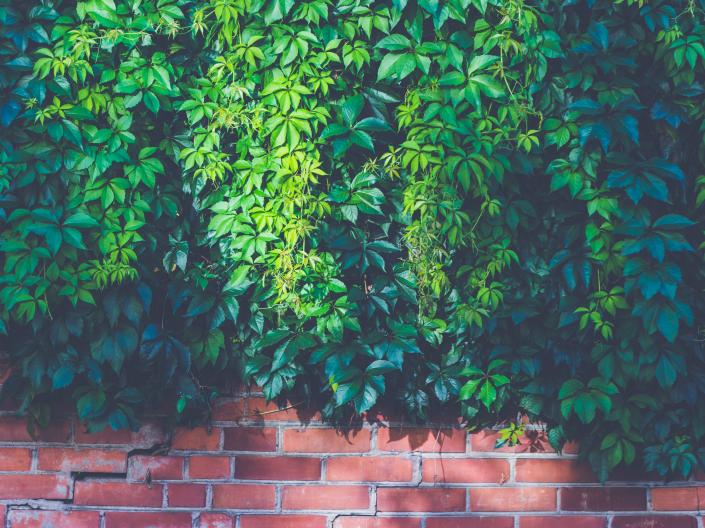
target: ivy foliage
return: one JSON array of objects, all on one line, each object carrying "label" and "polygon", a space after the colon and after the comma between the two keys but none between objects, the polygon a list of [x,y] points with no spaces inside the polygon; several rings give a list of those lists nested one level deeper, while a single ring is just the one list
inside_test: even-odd
[{"label": "ivy foliage", "polygon": [[399,408],[410,418],[428,420],[450,407],[474,426],[505,423],[502,441],[522,441],[519,414],[548,424],[548,438],[556,448],[573,439],[602,476],[619,466],[636,464],[664,475],[688,475],[705,462],[705,352],[702,345],[705,172],[705,2],[701,0],[446,0],[0,0],[0,332],[15,369],[4,394],[19,400],[34,424],[47,423],[54,403],[69,397],[92,429],[136,427],[138,412],[164,404],[183,422],[201,418],[223,386],[241,380],[261,386],[267,398],[311,402],[331,418],[364,413],[380,402]]}]

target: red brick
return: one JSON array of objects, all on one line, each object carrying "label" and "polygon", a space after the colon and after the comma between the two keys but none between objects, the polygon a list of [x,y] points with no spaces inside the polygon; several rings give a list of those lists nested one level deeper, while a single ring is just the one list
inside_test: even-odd
[{"label": "red brick", "polygon": [[6,512],[6,506],[4,505],[0,505],[0,526],[5,526],[5,524],[6,516],[5,518]]},{"label": "red brick", "polygon": [[181,480],[183,476],[184,457],[175,456],[141,455],[132,455],[129,460],[127,476],[128,480],[133,481],[172,480]]},{"label": "red brick", "polygon": [[312,421],[320,421],[321,417],[319,412],[299,406],[286,405],[280,409],[275,402],[266,402],[265,398],[259,397],[251,397],[246,399],[247,407],[248,419],[260,422],[295,422],[296,424],[305,423]]},{"label": "red brick", "polygon": [[485,512],[517,512],[540,511],[550,511],[556,509],[556,488],[537,488],[531,487],[529,488],[473,488],[470,492],[470,511]]},{"label": "red brick", "polygon": [[466,490],[458,488],[449,489],[429,488],[377,488],[377,510],[383,512],[454,512],[465,511],[465,504]]},{"label": "red brick", "polygon": [[221,430],[218,428],[213,428],[209,430],[204,427],[198,427],[193,429],[181,428],[177,429],[174,435],[171,447],[178,450],[188,450],[205,451],[218,450],[220,445],[220,436]]},{"label": "red brick", "polygon": [[226,514],[218,513],[202,513],[199,518],[198,528],[234,528],[234,519]]},{"label": "red brick", "polygon": [[113,473],[125,473],[127,469],[127,453],[123,451],[108,451],[100,449],[41,448],[40,448],[38,454],[38,469],[45,471],[88,472]]},{"label": "red brick", "polygon": [[246,415],[246,400],[242,399],[230,400],[232,399],[220,399],[215,403],[212,416],[215,421],[239,421]]},{"label": "red brick", "polygon": [[426,523],[426,528],[514,528],[514,519],[511,517],[474,517],[443,517],[429,518]]},{"label": "red brick", "polygon": [[242,456],[235,459],[235,477],[239,479],[266,480],[274,480],[278,481],[295,480],[307,481],[320,479],[321,473],[321,459],[317,458],[291,457],[274,457]]},{"label": "red brick", "polygon": [[607,524],[607,518],[603,517],[583,516],[569,516],[551,517],[545,516],[541,517],[535,516],[530,517],[520,517],[520,528],[604,528]]},{"label": "red brick", "polygon": [[328,459],[327,464],[326,478],[330,481],[380,482],[408,482],[412,480],[413,474],[413,460],[397,457],[373,456],[375,457],[333,457]]},{"label": "red brick", "polygon": [[201,508],[205,507],[206,499],[206,486],[203,484],[196,484],[186,483],[184,484],[169,484],[167,492],[168,494],[168,503],[170,507],[186,507]]},{"label": "red brick", "polygon": [[563,510],[570,511],[640,511],[646,509],[646,496],[645,489],[641,488],[611,487],[593,488],[561,488],[561,506]]},{"label": "red brick", "polygon": [[577,441],[568,441],[563,445],[562,452],[563,454],[576,455],[579,453],[580,447]]},{"label": "red brick", "polygon": [[334,523],[333,528],[420,528],[421,522],[420,518],[400,517],[395,518],[360,516],[339,516]]},{"label": "red brick", "polygon": [[370,502],[369,488],[365,486],[285,486],[282,490],[282,508],[288,510],[357,510],[369,508]]},{"label": "red brick", "polygon": [[0,451],[0,471],[26,471],[30,469],[31,463],[31,453],[29,449],[23,448],[2,448]]},{"label": "red brick", "polygon": [[472,451],[483,452],[516,453],[551,453],[555,452],[551,446],[545,433],[541,431],[527,431],[526,435],[520,439],[521,443],[512,447],[504,446],[497,449],[495,446],[500,434],[496,431],[486,430],[470,435]]},{"label": "red brick", "polygon": [[41,528],[45,527],[58,528],[95,528],[100,526],[100,521],[99,512],[93,511],[50,511],[28,510],[12,510],[8,516],[11,528]]},{"label": "red brick", "polygon": [[295,429],[286,429],[284,433],[283,444],[284,451],[291,452],[322,453],[363,453],[370,450],[371,432],[367,429],[359,429],[343,433],[331,428],[299,428]]},{"label": "red brick", "polygon": [[105,514],[105,528],[192,528],[191,514],[187,512],[118,512],[112,511]]},{"label": "red brick", "polygon": [[516,481],[521,482],[556,483],[566,483],[599,482],[589,465],[573,460],[528,459],[518,459],[516,462]]},{"label": "red brick", "polygon": [[698,525],[695,517],[685,516],[679,516],[664,515],[660,516],[618,516],[614,517],[611,526],[613,528],[697,528]]},{"label": "red brick", "polygon": [[213,504],[214,508],[232,509],[273,509],[275,504],[275,487],[268,485],[232,484],[217,484],[213,486]]},{"label": "red brick", "polygon": [[406,452],[411,451],[434,452],[466,452],[466,435],[464,430],[458,429],[445,429],[441,430],[424,428],[380,428],[378,432],[378,449],[385,451],[393,451]]},{"label": "red brick", "polygon": [[87,431],[85,427],[79,424],[76,427],[76,443],[82,444],[130,445],[131,448],[149,448],[165,442],[167,438],[166,432],[161,425],[153,423],[144,423],[138,431],[132,431],[125,429],[117,430],[117,431],[107,428],[102,431],[92,433]]},{"label": "red brick", "polygon": [[75,482],[74,503],[78,505],[119,506],[162,507],[162,485],[156,485],[138,484],[119,482],[89,480]]},{"label": "red brick", "polygon": [[251,427],[239,427],[235,428],[226,428],[224,431],[224,450],[246,451],[271,452],[276,451],[276,441],[277,431],[273,428]]},{"label": "red brick", "polygon": [[0,499],[57,499],[61,500],[70,498],[72,481],[65,474],[55,474],[51,475],[0,475]]},{"label": "red brick", "polygon": [[433,483],[491,483],[502,484],[508,480],[510,473],[509,464],[507,460],[497,458],[479,459],[457,459],[435,458],[424,458],[423,463],[423,481]]},{"label": "red brick", "polygon": [[230,466],[231,458],[223,456],[193,456],[189,458],[189,479],[225,479],[230,477]]},{"label": "red brick", "polygon": [[705,488],[699,487],[682,487],[680,488],[656,488],[652,489],[652,494],[653,510],[677,511],[700,510],[705,502]]},{"label": "red brick", "polygon": [[243,515],[240,520],[240,528],[326,528],[327,524],[327,518],[323,516],[303,515]]},{"label": "red brick", "polygon": [[39,441],[53,443],[57,442],[61,443],[66,442],[70,439],[71,430],[69,421],[55,422],[50,424],[44,428],[40,428],[36,430],[36,436],[33,438],[27,430],[27,419],[23,417],[7,416],[0,418],[0,441],[5,442],[30,442]]}]

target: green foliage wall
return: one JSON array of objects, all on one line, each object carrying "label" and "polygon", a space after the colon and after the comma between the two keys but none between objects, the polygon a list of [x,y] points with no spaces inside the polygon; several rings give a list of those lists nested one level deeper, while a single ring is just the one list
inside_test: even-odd
[{"label": "green foliage wall", "polygon": [[705,1],[581,0],[206,0],[0,0],[0,329],[16,370],[4,392],[20,401],[35,425],[47,422],[53,403],[70,396],[91,427],[136,427],[138,411],[164,404],[183,422],[202,418],[220,389],[241,379],[262,386],[267,397],[313,402],[331,419],[362,413],[381,401],[401,409],[411,418],[427,421],[448,408],[462,413],[472,427],[503,422],[507,441],[522,439],[518,414],[546,422],[554,446],[576,438],[602,476],[616,466],[635,463],[662,473],[690,474],[705,458],[705,357],[703,349],[703,238],[705,90]]}]

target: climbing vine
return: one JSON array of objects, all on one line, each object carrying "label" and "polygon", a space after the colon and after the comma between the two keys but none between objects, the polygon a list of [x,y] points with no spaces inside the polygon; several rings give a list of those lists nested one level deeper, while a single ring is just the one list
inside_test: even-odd
[{"label": "climbing vine", "polygon": [[603,477],[618,466],[637,464],[662,475],[688,475],[705,464],[705,353],[703,342],[705,155],[705,3],[701,1],[409,0],[0,0],[0,332],[14,369],[3,395],[18,401],[33,426],[46,424],[55,403],[70,398],[91,429],[137,427],[139,412],[163,404],[185,423],[206,418],[212,399],[240,381],[261,386],[267,399],[309,402],[331,419],[366,413],[379,403],[394,406],[410,419],[427,420],[451,408],[473,427],[503,424],[502,441],[523,442],[521,416],[547,424],[549,441],[558,449],[568,440],[579,440],[584,455]]}]

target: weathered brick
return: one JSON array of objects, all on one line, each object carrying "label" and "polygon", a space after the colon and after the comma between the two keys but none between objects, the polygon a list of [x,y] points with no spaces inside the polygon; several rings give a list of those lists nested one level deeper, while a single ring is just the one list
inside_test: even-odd
[{"label": "weathered brick", "polygon": [[698,528],[697,518],[689,516],[655,515],[653,516],[617,516],[613,518],[611,528]]},{"label": "weathered brick", "polygon": [[96,528],[100,526],[100,517],[98,512],[94,511],[51,511],[29,510],[12,510],[8,516],[10,528]]},{"label": "weathered brick", "polygon": [[127,469],[127,453],[123,451],[111,451],[100,449],[41,448],[40,448],[38,452],[38,469],[45,471],[88,472],[113,473],[125,473]]},{"label": "weathered brick", "polygon": [[226,428],[224,431],[224,449],[238,451],[272,452],[276,450],[276,442],[277,432],[275,428],[257,427],[237,427],[235,428]]},{"label": "weathered brick", "polygon": [[538,487],[516,488],[505,487],[503,488],[473,488],[470,492],[470,511],[477,512],[517,512],[540,511],[551,511],[557,509],[556,488],[542,488]]},{"label": "weathered brick", "polygon": [[326,528],[328,519],[324,516],[304,515],[242,515],[240,521],[240,528]]},{"label": "weathered brick", "polygon": [[31,463],[31,453],[29,449],[25,448],[0,448],[0,471],[26,471],[30,469]]},{"label": "weathered brick", "polygon": [[259,397],[250,397],[246,399],[247,407],[248,419],[258,422],[293,422],[297,424],[304,423],[311,421],[320,421],[321,417],[319,412],[299,406],[286,405],[281,408],[274,402],[266,402],[265,398]]},{"label": "weathered brick", "polygon": [[332,486],[285,486],[282,490],[282,507],[286,510],[361,510],[368,509],[370,504],[370,492],[367,486]]},{"label": "weathered brick", "polygon": [[594,473],[587,464],[581,463],[575,460],[537,459],[518,459],[516,462],[516,481],[521,482],[554,483],[570,483],[599,482]]},{"label": "weathered brick", "polygon": [[565,515],[552,517],[546,516],[524,516],[520,517],[520,528],[605,528],[607,525],[607,518],[594,516],[572,516]]},{"label": "weathered brick", "polygon": [[24,417],[8,416],[0,417],[0,441],[5,442],[31,442],[38,441],[52,443],[61,443],[66,442],[70,439],[71,429],[69,421],[64,421],[52,422],[47,426],[36,430],[36,436],[32,437],[27,429],[27,419]]},{"label": "weathered brick", "polygon": [[514,528],[514,519],[511,517],[480,517],[474,516],[472,517],[441,517],[429,518],[426,523],[426,528]]},{"label": "weathered brick", "polygon": [[371,432],[367,429],[360,429],[343,432],[330,428],[297,428],[284,430],[283,443],[284,451],[290,452],[313,453],[363,453],[370,450]]},{"label": "weathered brick", "polygon": [[223,456],[191,456],[189,459],[189,479],[213,479],[211,480],[225,479],[230,477],[230,472],[231,458]]},{"label": "weathered brick", "polygon": [[184,428],[179,428],[175,431],[171,446],[173,449],[180,450],[211,451],[219,449],[220,443],[221,428],[206,429],[205,427],[197,427],[192,429]]},{"label": "weathered brick", "polygon": [[333,528],[421,528],[421,519],[413,517],[372,517],[350,516],[338,517],[333,524]]},{"label": "weathered brick", "polygon": [[162,485],[154,485],[108,481],[87,480],[75,482],[74,503],[78,505],[105,506],[127,506],[158,507],[162,506]]},{"label": "weathered brick", "polygon": [[206,486],[203,484],[181,483],[173,483],[168,485],[167,493],[168,495],[168,503],[170,507],[180,507],[201,508],[205,507],[206,499]]},{"label": "weathered brick", "polygon": [[382,517],[360,516],[338,516],[334,523],[333,528],[421,528],[421,518],[401,517]]},{"label": "weathered brick", "polygon": [[275,487],[270,485],[234,484],[217,484],[213,486],[213,504],[214,508],[232,509],[273,509],[275,504]]},{"label": "weathered brick", "polygon": [[239,421],[246,415],[246,400],[239,398],[237,399],[221,399],[216,402],[213,409],[213,419],[217,421]]},{"label": "weathered brick", "polygon": [[371,456],[367,457],[332,457],[327,460],[326,480],[333,481],[376,482],[406,482],[411,481],[413,474],[413,461],[405,458],[385,456]]},{"label": "weathered brick", "polygon": [[705,504],[705,488],[701,487],[679,487],[677,488],[656,488],[652,490],[652,501],[654,510],[675,511],[696,511],[702,509]]},{"label": "weathered brick", "polygon": [[457,453],[466,451],[466,432],[461,429],[447,429],[411,428],[380,428],[378,432],[378,449],[384,451],[408,452],[409,451]]},{"label": "weathered brick", "polygon": [[191,514],[187,512],[122,512],[110,511],[105,513],[105,528],[192,528],[192,523]]},{"label": "weathered brick", "polygon": [[435,488],[377,488],[377,505],[378,511],[385,512],[456,512],[465,511],[466,490],[458,488],[445,489]]},{"label": "weathered brick", "polygon": [[167,437],[166,431],[162,425],[150,422],[145,422],[138,431],[132,431],[125,429],[117,430],[117,431],[107,428],[102,431],[92,433],[87,431],[84,425],[77,424],[76,429],[76,443],[81,444],[129,445],[132,448],[150,448],[157,445],[162,444],[166,441]]},{"label": "weathered brick", "polygon": [[127,478],[131,481],[172,480],[181,480],[183,477],[184,458],[179,456],[139,455],[134,455],[129,458]]},{"label": "weathered brick", "polygon": [[234,519],[227,514],[219,513],[202,513],[199,518],[198,527],[201,528],[235,528]]},{"label": "weathered brick", "polygon": [[0,499],[68,499],[71,495],[71,480],[66,474],[60,474],[26,475],[18,474],[16,475],[0,475]]},{"label": "weathered brick", "polygon": [[435,458],[424,458],[422,472],[424,482],[437,483],[491,483],[502,484],[508,480],[510,473],[509,464],[507,460],[497,458],[477,459],[457,459]]},{"label": "weathered brick", "polygon": [[319,480],[321,475],[321,459],[304,457],[275,457],[253,456],[242,456],[236,457],[235,466],[235,477],[239,479],[288,481],[289,480],[298,480],[302,481]]},{"label": "weathered brick", "polygon": [[561,488],[561,506],[563,510],[570,511],[640,511],[646,509],[646,494],[644,488],[610,487],[579,488]]}]

